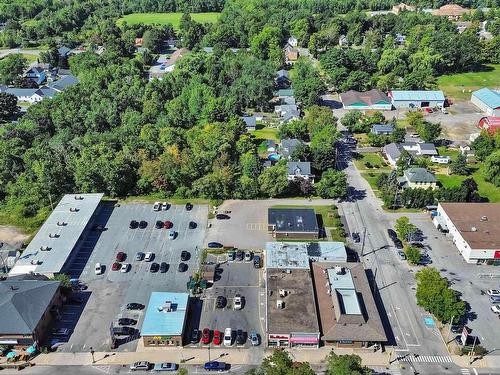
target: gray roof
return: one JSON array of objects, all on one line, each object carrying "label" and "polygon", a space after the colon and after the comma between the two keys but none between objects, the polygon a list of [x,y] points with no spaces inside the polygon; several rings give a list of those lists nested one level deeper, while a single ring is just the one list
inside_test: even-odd
[{"label": "gray roof", "polygon": [[396,160],[400,157],[401,153],[400,147],[395,143],[391,143],[383,147],[384,152],[394,160]]},{"label": "gray roof", "polygon": [[56,95],[56,91],[46,86],[39,88],[18,88],[2,86],[0,88],[0,92],[14,95],[18,98],[23,97],[30,97],[34,95],[38,95],[41,97],[45,97],[52,98]]},{"label": "gray roof", "polygon": [[374,124],[371,129],[371,132],[376,134],[381,133],[392,133],[394,130],[394,126],[390,124]]},{"label": "gray roof", "polygon": [[343,262],[347,262],[347,255],[344,242],[323,241],[321,242],[267,242],[265,249],[265,258],[266,268],[293,269],[309,269],[309,260],[316,261]]},{"label": "gray roof", "polygon": [[21,280],[9,279],[0,282],[0,317],[0,334],[14,334],[31,335],[35,329],[44,313],[45,313],[59,286],[60,282],[56,281]]},{"label": "gray roof", "polygon": [[255,128],[256,126],[256,117],[254,116],[243,116],[242,118],[246,125],[246,127]]},{"label": "gray roof", "polygon": [[432,183],[437,181],[434,175],[425,168],[410,168],[404,171],[404,176],[406,180],[413,183],[420,182],[428,183]]},{"label": "gray roof", "polygon": [[67,88],[78,83],[80,83],[79,82],[78,78],[72,75],[67,75],[56,81],[50,83],[48,86],[53,89],[57,91],[63,91]]},{"label": "gray roof", "polygon": [[103,196],[103,193],[93,193],[89,194],[68,194],[63,197],[19,258],[9,275],[18,275],[33,272],[50,275],[56,273],[60,273],[68,258],[91,218]]},{"label": "gray roof", "polygon": [[437,155],[438,153],[438,152],[434,144],[432,143],[419,143],[419,146],[421,154],[432,155]]},{"label": "gray roof", "polygon": [[275,232],[295,232],[304,233],[302,232],[310,233],[312,232],[317,233],[319,229],[315,212],[312,208],[268,208],[268,225],[275,225]]},{"label": "gray roof", "polygon": [[280,143],[280,152],[282,156],[287,157],[291,155],[293,153],[297,146],[303,143],[301,140],[295,139],[282,139]]},{"label": "gray roof", "polygon": [[288,174],[291,175],[295,175],[298,171],[300,175],[311,175],[311,164],[310,162],[290,161],[291,162],[287,162],[287,166]]},{"label": "gray roof", "polygon": [[59,55],[64,57],[68,55],[71,51],[71,49],[65,46],[62,46],[58,48],[58,51]]}]

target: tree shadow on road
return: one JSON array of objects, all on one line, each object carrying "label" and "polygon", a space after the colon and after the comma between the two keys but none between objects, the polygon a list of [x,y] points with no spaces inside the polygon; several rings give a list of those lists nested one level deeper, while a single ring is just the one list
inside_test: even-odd
[{"label": "tree shadow on road", "polygon": [[367,194],[365,189],[361,190],[359,190],[352,186],[349,186],[347,190],[347,194],[345,198],[343,198],[340,202],[344,201],[345,202],[354,202],[358,200],[363,200],[366,196]]}]

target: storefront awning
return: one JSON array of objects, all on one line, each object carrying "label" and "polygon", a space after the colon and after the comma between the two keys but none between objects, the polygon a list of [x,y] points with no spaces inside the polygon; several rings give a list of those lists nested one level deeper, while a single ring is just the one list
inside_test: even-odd
[{"label": "storefront awning", "polygon": [[291,337],[289,341],[292,343],[299,344],[316,344],[320,341],[319,340],[318,338],[310,337]]}]

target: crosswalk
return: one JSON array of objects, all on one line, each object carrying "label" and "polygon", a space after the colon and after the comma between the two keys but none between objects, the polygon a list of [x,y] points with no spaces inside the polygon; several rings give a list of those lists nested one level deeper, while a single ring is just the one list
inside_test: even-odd
[{"label": "crosswalk", "polygon": [[461,375],[470,375],[471,373],[470,369],[466,368],[461,368],[460,371]]},{"label": "crosswalk", "polygon": [[419,356],[409,355],[403,357],[398,360],[401,362],[407,362],[407,363],[411,362],[416,363],[451,363],[453,362],[451,356],[424,356],[426,355]]}]

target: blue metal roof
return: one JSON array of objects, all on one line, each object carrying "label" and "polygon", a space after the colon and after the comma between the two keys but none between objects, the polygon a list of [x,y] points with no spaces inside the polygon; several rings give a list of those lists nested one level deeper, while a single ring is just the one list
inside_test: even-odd
[{"label": "blue metal roof", "polygon": [[489,107],[495,109],[500,107],[500,93],[496,91],[492,90],[488,88],[483,88],[481,89],[473,92],[472,95],[476,97],[483,102]]},{"label": "blue metal roof", "polygon": [[149,301],[141,331],[141,336],[167,336],[182,335],[186,316],[189,294],[185,293],[157,292],[152,292]]},{"label": "blue metal roof", "polygon": [[391,96],[394,101],[444,101],[445,97],[442,91],[435,91],[415,90],[411,91],[407,90],[395,90],[391,92]]}]

